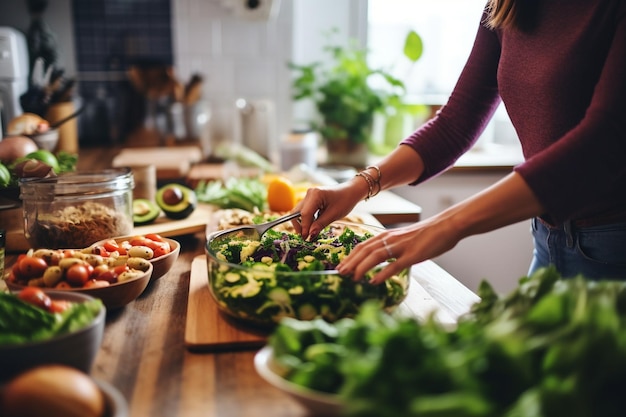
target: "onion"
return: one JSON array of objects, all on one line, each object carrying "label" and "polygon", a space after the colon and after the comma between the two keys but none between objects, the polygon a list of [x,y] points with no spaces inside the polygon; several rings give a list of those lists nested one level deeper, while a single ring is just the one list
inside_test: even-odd
[{"label": "onion", "polygon": [[0,405],[0,415],[16,417],[103,417],[106,409],[104,397],[96,383],[87,375],[76,369],[60,365],[45,365],[28,370],[14,378],[5,386]]},{"label": "onion", "polygon": [[39,149],[36,143],[30,138],[23,136],[10,136],[0,140],[0,161],[6,163],[10,163],[16,159],[24,157],[30,153],[38,150]]},{"label": "onion", "polygon": [[18,178],[44,178],[51,175],[49,174],[54,174],[52,167],[38,160],[34,159],[27,159],[17,164],[13,169]]}]

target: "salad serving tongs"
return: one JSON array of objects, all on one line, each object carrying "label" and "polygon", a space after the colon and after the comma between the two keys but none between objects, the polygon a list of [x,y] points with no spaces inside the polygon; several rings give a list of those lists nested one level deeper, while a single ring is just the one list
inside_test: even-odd
[{"label": "salad serving tongs", "polygon": [[259,224],[243,225],[217,232],[212,235],[211,240],[212,243],[223,241],[223,240],[233,238],[249,240],[260,240],[264,233],[277,225],[298,217],[300,216],[301,212],[294,212],[265,223]]}]

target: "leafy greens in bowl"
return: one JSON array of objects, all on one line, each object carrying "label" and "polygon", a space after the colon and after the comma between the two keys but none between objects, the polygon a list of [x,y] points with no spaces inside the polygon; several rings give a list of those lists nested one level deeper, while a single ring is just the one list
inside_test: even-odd
[{"label": "leafy greens in bowl", "polygon": [[[35,297],[35,301],[50,299],[52,303],[56,303],[66,306],[62,312],[48,311],[30,302],[26,302],[19,298],[17,293],[0,293],[0,382],[30,368],[47,363],[58,363],[74,367],[88,373],[102,342],[105,323],[106,309],[101,301],[85,294],[70,292],[51,291]],[[35,288],[29,288],[30,292]]]},{"label": "leafy greens in bowl", "polygon": [[383,264],[369,271],[365,280],[358,282],[340,275],[335,268],[339,262],[355,245],[380,232],[380,228],[356,223],[336,222],[326,228],[315,241],[307,242],[299,235],[284,231],[271,230],[265,233],[260,241],[243,240],[236,237],[227,241],[214,239],[209,234],[206,247],[209,289],[220,309],[233,317],[264,326],[273,326],[286,316],[307,321],[320,316],[329,322],[357,314],[362,304],[369,300],[376,300],[381,308],[391,311],[403,301],[407,294],[409,283],[409,269],[404,270],[380,285],[372,285],[367,282]]},{"label": "leafy greens in bowl", "polygon": [[[506,295],[497,294],[486,280],[478,287],[480,299],[453,329],[432,319],[418,321],[413,318],[386,314],[376,307],[364,305],[358,316],[330,323],[321,320],[303,321],[284,319],[268,339],[272,375],[259,374],[279,388],[321,406],[330,399],[343,405],[342,415],[351,416],[455,417],[550,416],[583,416],[606,417],[623,415],[626,402],[622,387],[626,370],[626,283],[622,281],[590,281],[581,276],[564,279],[550,266],[520,280],[517,289]],[[294,383],[303,389],[293,388]]]}]

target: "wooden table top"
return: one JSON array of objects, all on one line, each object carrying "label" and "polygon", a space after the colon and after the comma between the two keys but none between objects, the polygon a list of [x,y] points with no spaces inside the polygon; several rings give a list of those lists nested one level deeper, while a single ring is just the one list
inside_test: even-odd
[{"label": "wooden table top", "polygon": [[[204,231],[174,237],[181,243],[180,256],[169,273],[152,283],[140,297],[123,308],[108,312],[103,342],[92,369],[92,377],[108,382],[118,389],[128,402],[129,417],[190,417],[201,416],[238,417],[245,416],[304,417],[308,413],[297,402],[264,381],[255,371],[253,361],[256,349],[202,353],[190,351],[184,344],[191,266],[193,259],[202,254],[205,242]],[[413,267],[412,276],[415,289],[401,307],[409,314],[422,316],[433,310],[442,321],[453,321],[461,314],[465,313],[478,297],[433,262],[427,261]],[[8,254],[8,268],[18,255]],[[90,162],[85,157],[81,163],[89,166]],[[208,327],[214,318],[206,317]]]}]

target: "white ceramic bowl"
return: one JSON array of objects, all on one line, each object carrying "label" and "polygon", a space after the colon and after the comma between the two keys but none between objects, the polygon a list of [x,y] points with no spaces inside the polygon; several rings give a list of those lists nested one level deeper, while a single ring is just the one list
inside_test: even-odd
[{"label": "white ceramic bowl", "polygon": [[40,149],[44,149],[49,151],[54,152],[57,146],[59,138],[59,132],[56,128],[54,129],[50,129],[46,132],[34,134],[29,136],[37,145]]},{"label": "white ceramic bowl", "polygon": [[[92,323],[78,330],[56,336],[50,339],[40,341],[10,345],[0,345],[0,381],[5,380],[35,366],[54,363],[74,367],[88,374],[101,344],[105,325],[106,308],[102,308]],[[93,299],[90,295],[66,291],[48,291],[47,295],[56,300],[66,300],[72,302],[85,302]]]},{"label": "white ceramic bowl", "polygon": [[330,394],[309,389],[291,382],[284,378],[285,371],[275,360],[273,354],[273,350],[270,346],[266,346],[257,352],[254,358],[254,365],[257,372],[263,379],[273,386],[287,394],[297,401],[314,415],[329,417],[336,417],[341,415],[344,406],[337,395]]}]

